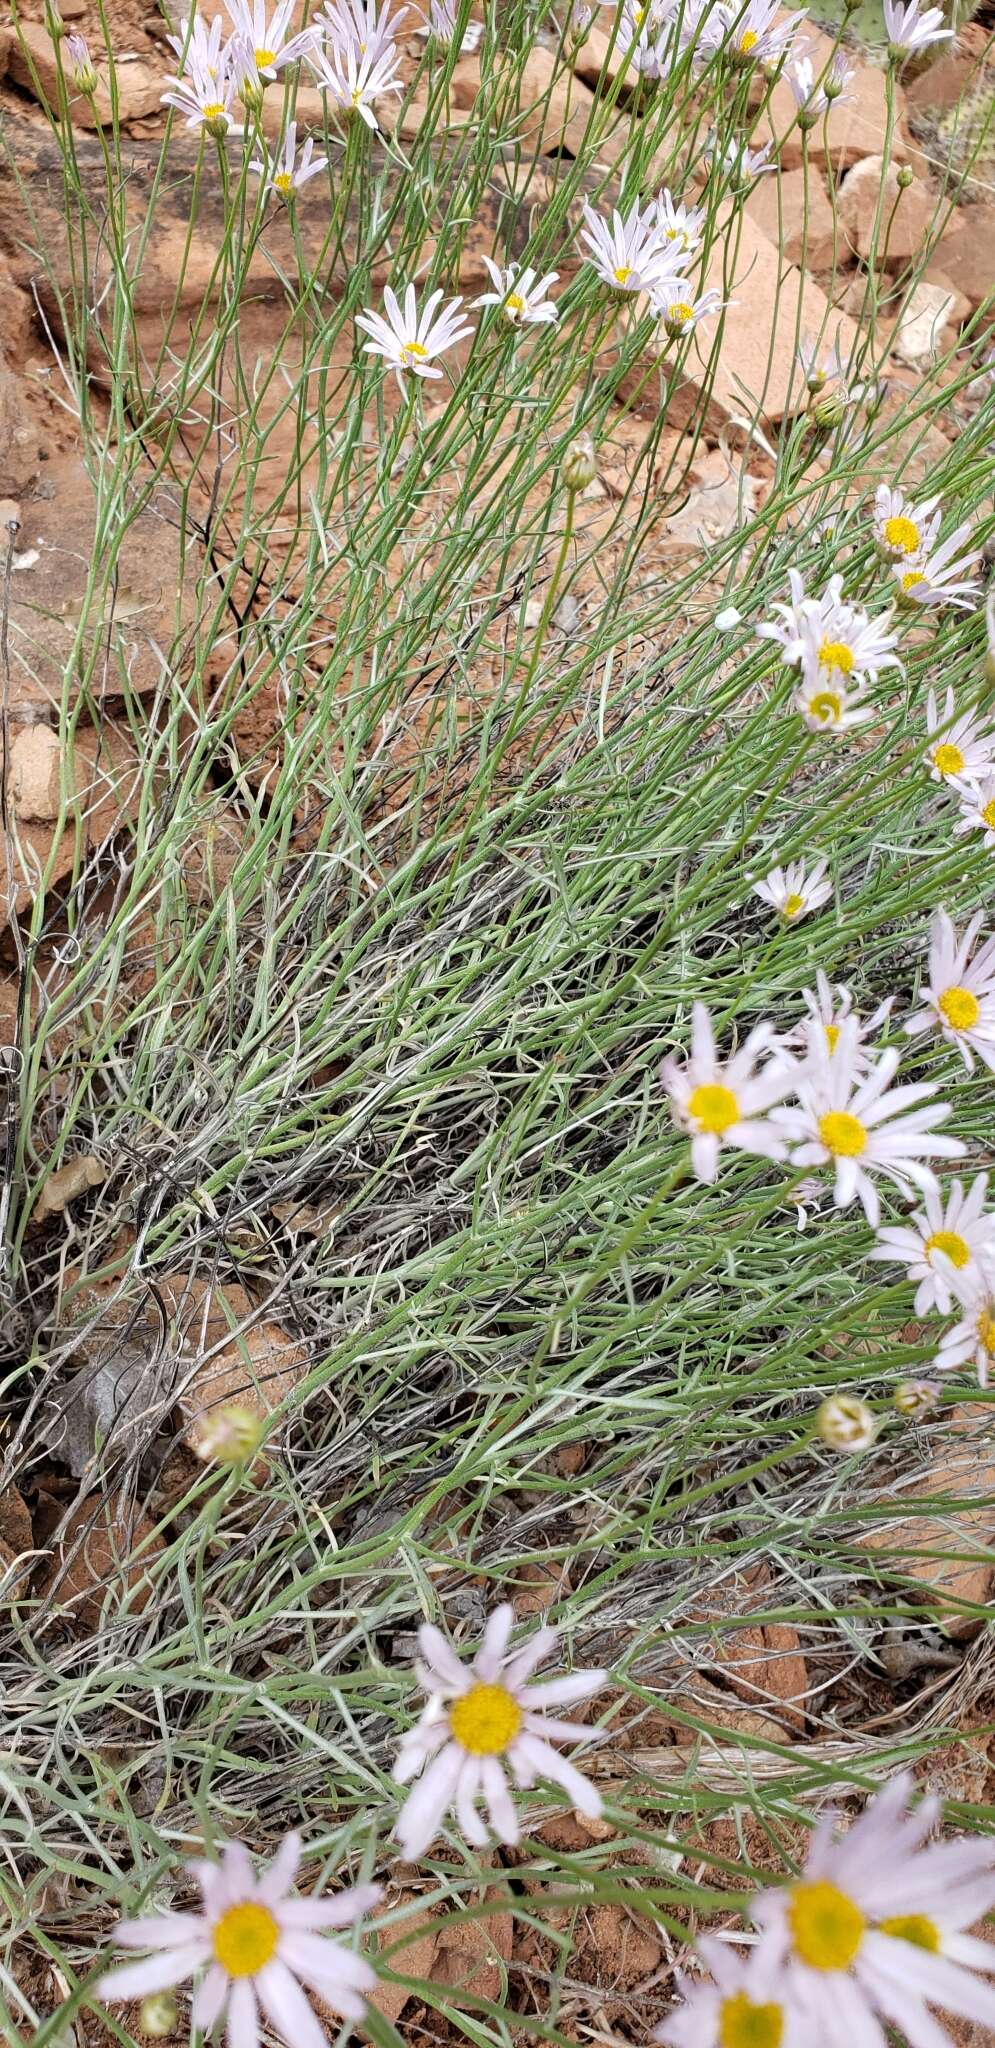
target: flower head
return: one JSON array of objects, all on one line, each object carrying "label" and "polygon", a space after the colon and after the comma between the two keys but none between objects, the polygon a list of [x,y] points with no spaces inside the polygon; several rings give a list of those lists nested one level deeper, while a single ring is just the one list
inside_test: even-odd
[{"label": "flower head", "polygon": [[493,282],[494,290],[479,297],[473,302],[476,307],[500,306],[509,322],[520,325],[555,323],[558,317],[556,306],[547,296],[549,287],[558,281],[558,272],[539,275],[531,267],[520,270],[515,263],[503,269],[486,254],[483,261]]},{"label": "flower head", "polygon": [[873,708],[867,701],[862,685],[846,686],[837,677],[827,678],[817,669],[813,673],[807,670],[793,698],[794,705],[809,730],[825,734],[838,734],[865,724],[873,715]]},{"label": "flower head", "polygon": [[378,12],[377,0],[325,0],[324,8],[314,17],[314,28],[330,47],[333,55],[345,63],[350,52],[359,60],[367,57],[374,63],[382,57],[394,57],[402,21],[410,9],[406,6]]},{"label": "flower head", "polygon": [[949,1372],[967,1364],[974,1364],[981,1387],[987,1387],[995,1367],[995,1278],[989,1268],[979,1265],[978,1269],[958,1271],[951,1266],[950,1285],[961,1310],[960,1320],[944,1334],[932,1363],[934,1371]]},{"label": "flower head", "polygon": [[162,94],[162,103],[184,113],[187,128],[201,127],[218,139],[223,139],[232,123],[232,108],[235,96],[237,79],[232,63],[229,45],[227,50],[221,52],[218,70],[209,72],[195,69],[189,57],[181,75],[170,81],[173,89]]},{"label": "flower head", "polygon": [[705,147],[705,153],[712,161],[720,177],[725,180],[734,196],[745,196],[762,175],[776,171],[777,165],[772,159],[772,146],[766,143],[754,152],[745,144],[731,138],[722,143],[717,136],[711,135]]},{"label": "flower head", "polygon": [[818,1826],[801,1877],[790,1886],[761,1892],[752,1911],[765,1934],[778,1939],[772,1953],[785,1964],[788,2001],[798,2004],[807,2022],[806,2040],[819,2039],[835,2048],[883,2042],[882,2022],[897,2029],[912,2048],[941,2048],[946,2037],[928,2010],[933,2005],[991,2028],[995,2021],[995,1988],[981,1982],[975,1972],[995,1968],[995,1950],[965,1932],[995,1901],[995,1842],[979,1836],[923,1846],[939,1815],[939,1801],[929,1797],[913,1810],[908,1806],[914,1787],[909,1773],[894,1778],[843,1836],[835,1839],[831,1817]]},{"label": "flower head", "polygon": [[932,546],[941,522],[938,496],[917,504],[896,488],[882,485],[876,490],[873,519],[874,536],[879,552],[889,563],[905,566],[918,561]]},{"label": "flower head", "polygon": [[225,25],[221,15],[217,13],[206,27],[202,15],[196,10],[189,16],[181,18],[178,35],[169,34],[165,38],[179,61],[181,77],[186,75],[218,77],[224,69],[222,46]]},{"label": "flower head", "polygon": [[308,180],[326,167],[329,159],[314,154],[313,137],[307,136],[298,159],[296,137],[296,123],[290,121],[278,152],[271,161],[256,159],[250,163],[249,169],[264,179],[264,191],[274,193],[284,200],[289,202]]},{"label": "flower head", "polygon": [[977,912],[959,939],[949,915],[940,908],[933,917],[929,951],[929,973],[925,1005],[904,1026],[911,1036],[927,1030],[936,1030],[951,1044],[956,1045],[968,1070],[973,1070],[975,1053],[995,1072],[995,937],[989,939],[971,956],[985,913]]},{"label": "flower head", "polygon": [[905,1265],[907,1278],[918,1283],[914,1306],[917,1317],[935,1309],[944,1315],[950,1312],[957,1274],[966,1282],[981,1279],[983,1265],[995,1258],[995,1216],[985,1210],[988,1176],[983,1172],[977,1176],[966,1193],[960,1179],[953,1179],[945,1203],[939,1189],[927,1192],[923,1209],[913,1211],[906,1226],[880,1228],[870,1256],[875,1260]]},{"label": "flower head", "polygon": [[689,338],[704,318],[712,316],[732,302],[722,300],[718,289],[710,288],[697,298],[683,278],[664,279],[650,287],[651,304],[654,312],[661,320],[668,336],[674,341]]},{"label": "flower head", "polygon": [[843,101],[848,97],[847,88],[854,75],[841,52],[837,52],[825,73],[817,80],[811,58],[799,56],[787,69],[786,76],[788,85],[796,104],[799,125],[802,129],[811,128],[828,110],[832,103]]},{"label": "flower head", "polygon": [[400,94],[403,90],[399,54],[392,39],[361,51],[356,44],[338,45],[326,30],[325,44],[314,46],[308,54],[320,88],[343,115],[358,115],[373,132],[379,127],[374,102],[388,93]]},{"label": "flower head", "polygon": [[842,378],[845,373],[839,350],[839,339],[828,354],[820,354],[820,345],[804,339],[798,347],[797,354],[809,392],[815,394],[822,391],[828,381]]},{"label": "flower head", "polygon": [[[434,39],[446,47],[456,41],[459,11],[458,0],[429,0],[428,22],[418,28],[417,33]],[[471,54],[479,45],[483,32],[480,23],[468,22],[460,37],[460,54]]]},{"label": "flower head", "polygon": [[935,691],[931,688],[927,697],[927,729],[930,739],[925,755],[931,780],[942,783],[949,782],[956,788],[975,787],[995,769],[995,730],[985,724],[973,713],[967,713],[956,719],[954,692],[948,686],[943,717],[939,716]]},{"label": "flower head", "polygon": [[988,773],[973,787],[963,787],[958,791],[961,816],[954,829],[956,834],[978,829],[983,834],[983,844],[987,847],[995,847],[995,773]]},{"label": "flower head", "polygon": [[313,29],[288,37],[288,30],[293,19],[295,0],[279,0],[271,14],[267,10],[267,0],[225,0],[236,31],[248,48],[256,75],[262,83],[273,81],[284,65],[310,52],[314,45],[315,33]]},{"label": "flower head", "polygon": [[936,607],[947,604],[970,610],[981,595],[981,586],[976,577],[968,573],[978,565],[981,550],[973,549],[957,555],[971,530],[967,524],[959,526],[939,547],[920,552],[912,562],[894,564],[892,572],[896,582],[900,601],[912,607]]},{"label": "flower head", "polygon": [[864,1075],[856,1065],[857,1021],[850,1017],[842,1024],[834,1051],[813,1045],[806,1062],[797,1069],[794,1084],[799,1106],[785,1105],[772,1111],[771,1122],[792,1147],[790,1156],[794,1166],[831,1166],[835,1177],[834,1202],[843,1209],[859,1198],[872,1229],[881,1220],[877,1178],[885,1178],[907,1196],[914,1185],[924,1192],[936,1190],[935,1174],[924,1162],[935,1157],[957,1158],[965,1151],[961,1141],[938,1134],[934,1127],[950,1116],[950,1105],[933,1101],[935,1086],[925,1082],[890,1089],[900,1060],[896,1050],[885,1052]]},{"label": "flower head", "polygon": [[843,1024],[849,1021],[853,1042],[854,1072],[868,1072],[872,1063],[864,1041],[873,1040],[889,1016],[894,1000],[893,996],[886,998],[866,1020],[853,1009],[853,996],[849,988],[841,984],[833,988],[823,970],[817,969],[815,991],[806,988],[801,991],[807,1014],[781,1041],[787,1047],[800,1046],[807,1051],[816,1050],[831,1053],[835,1050]]},{"label": "flower head", "polygon": [[330,1898],[289,1896],[302,1853],[299,1836],[289,1834],[266,1871],[257,1877],[246,1849],[236,1842],[225,1846],[220,1864],[199,1860],[188,1865],[202,1892],[203,1911],[166,1912],[119,1923],[115,1938],[123,1947],[153,1951],[145,1959],[111,1971],[98,1980],[97,1993],[106,2000],[142,1998],[176,1985],[205,1969],[193,2001],[192,2025],[208,2033],[226,2010],[230,2041],[237,2048],[259,2041],[260,2009],[289,2048],[317,2048],[325,2036],[300,1986],[306,1985],[345,2019],[362,2020],[366,1995],[377,1982],[371,1964],[345,1945],[322,1938],[324,1931],[352,1926],[380,1899],[380,1886],[360,1885]]},{"label": "flower head", "polygon": [[469,1667],[462,1663],[438,1628],[426,1624],[419,1632],[420,1664],[415,1667],[419,1683],[429,1697],[419,1722],[402,1740],[393,1777],[402,1785],[419,1778],[402,1809],[394,1832],[406,1859],[415,1860],[425,1852],[452,1806],[465,1841],[479,1849],[488,1846],[487,1830],[475,1808],[483,1798],[495,1836],[510,1846],[520,1839],[519,1821],[507,1780],[528,1791],[541,1777],[559,1785],[581,1812],[596,1817],[601,1811],[600,1794],[553,1745],[591,1739],[591,1731],[583,1724],[552,1718],[547,1710],[586,1701],[604,1685],[607,1672],[593,1669],[532,1685],[528,1680],[556,1646],[557,1630],[544,1625],[521,1650],[508,1649],[515,1616],[510,1604],[502,1604],[490,1616],[480,1648]]},{"label": "flower head", "polygon": [[816,1415],[816,1431],[823,1442],[832,1449],[848,1452],[867,1450],[872,1446],[878,1433],[878,1424],[873,1412],[867,1403],[857,1396],[843,1394],[827,1397],[820,1405]]},{"label": "flower head", "polygon": [[78,33],[68,33],[65,38],[65,53],[72,82],[78,91],[89,98],[96,92],[98,83],[97,73],[91,59],[87,42],[84,36]]},{"label": "flower head", "polygon": [[805,16],[803,11],[783,18],[778,0],[745,0],[745,4],[737,5],[735,0],[717,10],[724,18],[727,30],[722,44],[725,54],[736,66],[751,67],[758,65],[766,70],[774,69],[791,49]]},{"label": "flower head", "polygon": [[673,252],[664,242],[655,206],[648,207],[644,212],[636,201],[624,215],[614,210],[609,224],[585,202],[581,238],[587,245],[598,276],[614,294],[624,298],[671,281],[677,268]]},{"label": "flower head", "polygon": [[432,292],[419,313],[414,284],[407,284],[402,307],[389,285],[384,292],[385,318],[369,309],[356,316],[356,326],[372,337],[364,345],[366,352],[382,355],[400,380],[407,372],[423,378],[438,379],[444,374],[432,361],[473,331],[460,312],[462,297],[456,297],[439,311],[444,295],[441,289]]},{"label": "flower head", "polygon": [[832,689],[856,687],[876,680],[884,667],[901,665],[895,652],[898,636],[890,631],[891,611],[872,621],[864,609],[842,598],[843,576],[834,574],[821,597],[807,596],[800,571],[788,570],[790,600],[775,602],[772,608],[779,618],[761,623],[756,629],[759,637],[771,639],[781,646],[784,660],[790,665],[802,665],[809,680]]},{"label": "flower head", "polygon": [[750,1033],[740,1048],[725,1062],[718,1057],[708,1011],[702,1003],[693,1004],[691,1055],[685,1066],[668,1056],[661,1065],[661,1076],[677,1126],[690,1135],[693,1172],[706,1184],[716,1180],[720,1152],[724,1145],[777,1160],[786,1157],[786,1146],[768,1119],[768,1111],[785,1096],[791,1083],[790,1063],[775,1055],[760,1066],[761,1057],[775,1048],[771,1028],[763,1024]]},{"label": "flower head", "polygon": [[706,1936],[698,1939],[697,1950],[710,1971],[710,1979],[678,1978],[678,1988],[685,2003],[654,2030],[651,2039],[667,2048],[806,2048],[801,2015],[790,2004],[784,1967],[778,1955],[776,1938],[762,1939],[743,1956],[725,1942]]},{"label": "flower head", "polygon": [[675,202],[669,190],[663,189],[654,202],[657,223],[662,244],[673,254],[679,264],[696,254],[701,245],[703,229],[706,216],[704,208],[689,208],[681,202]]},{"label": "flower head", "polygon": [[792,862],[785,868],[775,867],[764,880],[754,885],[753,892],[775,909],[785,924],[794,924],[832,898],[832,885],[825,877],[829,861],[821,856],[810,872],[806,872],[805,862]]},{"label": "flower head", "polygon": [[883,10],[889,55],[896,61],[937,41],[950,38],[954,31],[945,25],[942,8],[930,5],[921,11],[920,0],[884,0]]},{"label": "flower head", "polygon": [[940,1391],[938,1383],[927,1380],[904,1380],[896,1386],[893,1396],[893,1404],[898,1413],[917,1420],[937,1407]]}]

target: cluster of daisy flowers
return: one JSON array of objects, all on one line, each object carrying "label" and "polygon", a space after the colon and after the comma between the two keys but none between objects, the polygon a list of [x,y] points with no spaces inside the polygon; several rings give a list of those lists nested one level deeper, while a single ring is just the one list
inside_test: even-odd
[{"label": "cluster of daisy flowers", "polygon": [[[692,1169],[704,1184],[716,1181],[723,1149],[731,1148],[806,1171],[794,1194],[802,1221],[823,1185],[810,1168],[832,1177],[834,1205],[843,1210],[858,1202],[877,1240],[870,1256],[901,1264],[917,1286],[915,1312],[956,1313],[957,1321],[938,1341],[934,1369],[946,1373],[971,1362],[984,1386],[995,1354],[995,1215],[986,1209],[987,1175],[980,1174],[967,1193],[956,1178],[945,1201],[932,1162],[959,1159],[966,1149],[961,1140],[940,1130],[952,1113],[932,1082],[895,1083],[901,1056],[899,1049],[876,1050],[873,1041],[893,1012],[891,998],[866,1019],[859,1017],[848,988],[833,989],[820,971],[815,990],[802,991],[807,1013],[791,1031],[779,1032],[769,1023],[760,1023],[729,1058],[720,1057],[707,1008],[694,1004],[688,1060],[665,1059],[661,1073],[676,1124],[690,1137]],[[984,914],[978,913],[959,935],[945,910],[934,915],[921,1007],[903,1024],[906,1036],[935,1035],[956,1048],[969,1070],[977,1058],[995,1072],[995,937],[978,944]],[[776,870],[757,890],[789,924],[828,890],[822,861],[814,870]],[[910,1201],[918,1191],[925,1201],[900,1228],[881,1224],[881,1185]]]},{"label": "cluster of daisy flowers", "polygon": [[[995,1843],[976,1839],[926,1843],[940,1816],[939,1802],[928,1798],[911,1810],[912,1780],[895,1778],[840,1841],[830,1818],[817,1828],[804,1869],[792,1884],[760,1892],[751,1909],[759,1935],[746,1954],[712,1937],[697,1944],[710,1977],[682,1983],[684,2004],[653,2037],[676,2048],[799,2048],[838,2037],[824,2028],[827,2000],[853,2039],[880,2043],[880,2021],[901,2026],[912,2048],[938,2048],[947,2038],[929,2008],[995,2025],[995,1989],[977,1974],[995,1972],[995,1952],[965,1931],[995,1900]],[[369,1959],[335,1936],[348,1928],[361,1937],[364,1918],[383,1898],[376,1882],[344,1887],[332,1896],[293,1892],[304,1849],[299,1835],[291,1832],[260,1875],[242,1843],[224,1843],[219,1862],[200,1857],[186,1866],[200,1893],[200,1910],[161,1911],[122,1921],[114,1932],[119,1947],[145,1953],[97,1978],[96,1993],[106,2001],[155,1999],[195,1978],[191,2025],[205,2035],[226,2018],[229,2048],[257,2048],[263,2018],[290,2048],[321,2048],[327,2037],[307,1994],[347,2022],[361,2022],[377,1977]],[[533,1676],[555,1647],[557,1630],[542,1624],[522,1648],[512,1647],[513,1610],[505,1603],[491,1614],[480,1647],[468,1666],[437,1627],[421,1627],[416,1677],[427,1698],[421,1718],[402,1741],[393,1774],[401,1785],[413,1780],[394,1830],[404,1860],[420,1860],[451,1815],[461,1842],[476,1850],[518,1843],[524,1820],[513,1791],[527,1794],[540,1779],[553,1782],[584,1815],[600,1816],[603,1802],[595,1786],[560,1753],[562,1745],[593,1738],[587,1723],[559,1719],[559,1710],[592,1701],[610,1674],[587,1669],[538,1683]]]}]

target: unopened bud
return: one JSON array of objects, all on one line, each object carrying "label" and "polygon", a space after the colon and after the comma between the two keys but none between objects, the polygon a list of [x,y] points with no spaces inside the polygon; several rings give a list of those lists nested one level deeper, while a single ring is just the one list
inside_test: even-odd
[{"label": "unopened bud", "polygon": [[178,2023],[179,2013],[177,2000],[171,1991],[162,1991],[148,1995],[141,2003],[138,2019],[138,2031],[153,2039],[166,2039],[174,2032]]},{"label": "unopened bud", "polygon": [[564,455],[561,467],[561,475],[568,491],[575,493],[587,488],[597,477],[597,463],[594,445],[590,435],[584,433],[569,443]]},{"label": "unopened bud", "polygon": [[75,33],[66,35],[65,46],[72,80],[78,91],[88,97],[92,97],[96,92],[98,84],[97,74],[90,57],[87,42],[83,36]]},{"label": "unopened bud", "polygon": [[56,0],[46,0],[44,15],[45,26],[52,40],[58,42],[67,34],[66,27]]},{"label": "unopened bud", "polygon": [[815,401],[809,409],[809,415],[819,428],[828,431],[840,425],[845,417],[849,403],[849,394],[841,384],[830,391],[816,396]]},{"label": "unopened bud", "polygon": [[816,1423],[817,1432],[822,1441],[832,1449],[847,1452],[866,1450],[873,1444],[877,1433],[877,1422],[869,1405],[857,1396],[839,1395],[824,1399],[817,1412]]},{"label": "unopened bud", "polygon": [[198,1456],[205,1461],[233,1466],[247,1464],[257,1455],[266,1432],[266,1419],[241,1404],[229,1403],[212,1410],[198,1420],[195,1447]]},{"label": "unopened bud", "polygon": [[908,190],[914,182],[914,172],[908,165],[901,165],[896,172],[896,182],[899,190]]},{"label": "unopened bud", "polygon": [[930,1412],[937,1405],[940,1389],[936,1382],[907,1380],[900,1383],[895,1389],[893,1397],[894,1406],[899,1413],[914,1418]]}]

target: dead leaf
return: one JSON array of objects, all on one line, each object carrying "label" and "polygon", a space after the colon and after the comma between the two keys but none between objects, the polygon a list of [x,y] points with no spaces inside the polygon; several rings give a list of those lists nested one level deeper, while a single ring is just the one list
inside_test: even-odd
[{"label": "dead leaf", "polygon": [[103,1183],[108,1177],[107,1169],[95,1155],[88,1154],[76,1157],[54,1172],[46,1179],[32,1213],[32,1223],[36,1225],[51,1215],[60,1213],[81,1194]]}]

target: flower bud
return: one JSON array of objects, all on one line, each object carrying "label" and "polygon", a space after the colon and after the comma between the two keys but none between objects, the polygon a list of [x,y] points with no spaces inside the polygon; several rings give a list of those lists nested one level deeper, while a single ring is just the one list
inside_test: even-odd
[{"label": "flower bud", "polygon": [[827,1398],[821,1403],[816,1415],[816,1429],[821,1440],[832,1449],[847,1452],[866,1450],[873,1444],[877,1433],[877,1422],[868,1404],[858,1397],[850,1395],[840,1395]]},{"label": "flower bud", "polygon": [[816,395],[816,401],[809,409],[809,415],[820,429],[828,431],[840,425],[845,417],[850,402],[848,394],[844,386],[838,385],[831,391]]},{"label": "flower bud", "polygon": [[46,0],[44,15],[45,26],[49,35],[53,41],[58,42],[66,35],[67,31],[58,4],[58,0]]},{"label": "flower bud", "polygon": [[575,493],[587,488],[597,477],[597,461],[593,442],[589,434],[583,433],[568,444],[561,464],[561,475],[568,491]]},{"label": "flower bud", "polygon": [[86,40],[82,35],[73,33],[66,36],[65,45],[72,82],[78,91],[88,97],[92,97],[96,92],[98,84],[97,74],[91,59]]},{"label": "flower bud", "polygon": [[205,1461],[232,1466],[248,1464],[257,1455],[266,1432],[266,1419],[241,1404],[228,1403],[210,1411],[198,1421],[195,1448],[198,1456]]},{"label": "flower bud", "polygon": [[914,173],[908,165],[901,165],[896,172],[896,183],[899,190],[908,190],[914,182]]},{"label": "flower bud", "polygon": [[905,1380],[894,1389],[893,1400],[895,1408],[899,1413],[914,1419],[929,1412],[937,1406],[940,1390],[937,1383],[926,1380],[921,1381]]},{"label": "flower bud", "polygon": [[164,2039],[169,2037],[177,2027],[179,2015],[178,2004],[174,1994],[168,1990],[150,1994],[142,2002],[139,2010],[138,2031],[153,2039]]}]

